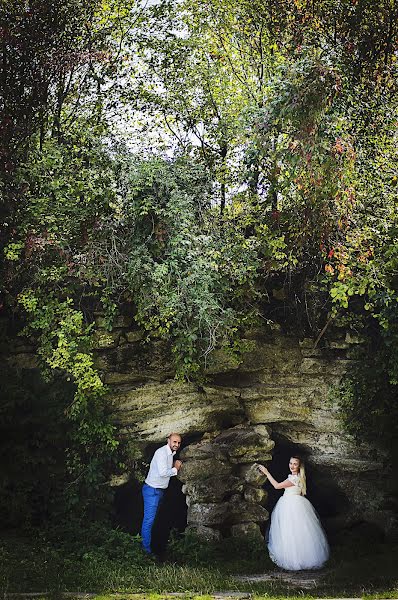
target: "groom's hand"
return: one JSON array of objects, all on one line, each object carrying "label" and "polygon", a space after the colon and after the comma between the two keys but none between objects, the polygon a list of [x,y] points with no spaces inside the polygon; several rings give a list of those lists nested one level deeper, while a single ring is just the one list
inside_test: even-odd
[{"label": "groom's hand", "polygon": [[178,472],[182,465],[182,462],[179,460],[175,460],[174,465],[174,466],[177,470]]}]

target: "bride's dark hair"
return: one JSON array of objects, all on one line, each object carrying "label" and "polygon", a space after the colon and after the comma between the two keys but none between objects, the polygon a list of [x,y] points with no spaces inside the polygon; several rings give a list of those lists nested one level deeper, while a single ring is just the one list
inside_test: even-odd
[{"label": "bride's dark hair", "polygon": [[306,480],[305,465],[304,461],[301,456],[293,454],[291,457],[292,458],[299,460],[299,469],[300,484],[299,484],[301,492],[301,495],[305,496],[307,491],[306,484]]}]

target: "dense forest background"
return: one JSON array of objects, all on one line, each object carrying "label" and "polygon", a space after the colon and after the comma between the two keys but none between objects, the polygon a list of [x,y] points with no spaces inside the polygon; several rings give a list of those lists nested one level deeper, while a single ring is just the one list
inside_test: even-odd
[{"label": "dense forest background", "polygon": [[103,312],[109,330],[122,305],[149,336],[167,340],[179,379],[202,381],[210,352],[221,347],[237,356],[246,350],[240,337],[248,326],[277,321],[286,330],[321,341],[327,327],[341,327],[364,340],[358,351],[358,369],[344,377],[339,395],[342,417],[350,433],[362,440],[382,441],[388,447],[396,439],[398,418],[398,285],[397,134],[398,6],[395,0],[186,0],[149,2],[128,0],[1,0],[0,11],[1,61],[1,232],[0,237],[2,350],[5,357],[13,335],[21,334],[37,344],[42,376],[24,380],[6,359],[2,360],[0,419],[1,455],[0,510],[8,527],[27,529],[106,519],[110,512],[109,474],[123,468],[132,451],[122,443],[106,412],[106,390],[93,363],[94,313]]}]

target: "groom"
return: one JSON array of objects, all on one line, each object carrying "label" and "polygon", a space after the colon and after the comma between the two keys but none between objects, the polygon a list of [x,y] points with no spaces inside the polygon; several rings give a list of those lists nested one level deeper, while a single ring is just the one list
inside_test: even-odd
[{"label": "groom", "polygon": [[174,455],[179,449],[181,445],[181,436],[177,433],[171,433],[167,439],[167,443],[156,451],[152,459],[147,477],[143,486],[142,492],[144,503],[144,513],[141,531],[143,549],[147,554],[152,554],[151,543],[152,528],[155,520],[159,505],[168,486],[171,477],[176,475],[181,467],[182,463],[180,460],[173,460]]}]

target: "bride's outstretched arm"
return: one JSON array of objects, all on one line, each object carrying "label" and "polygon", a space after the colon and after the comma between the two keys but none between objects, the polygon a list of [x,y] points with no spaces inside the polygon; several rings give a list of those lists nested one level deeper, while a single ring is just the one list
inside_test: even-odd
[{"label": "bride's outstretched arm", "polygon": [[274,478],[270,473],[267,468],[262,465],[259,465],[259,470],[265,475],[266,475],[272,486],[276,489],[282,489],[293,486],[294,484],[288,479],[285,480],[281,482],[277,482]]}]

